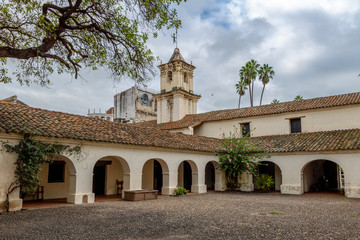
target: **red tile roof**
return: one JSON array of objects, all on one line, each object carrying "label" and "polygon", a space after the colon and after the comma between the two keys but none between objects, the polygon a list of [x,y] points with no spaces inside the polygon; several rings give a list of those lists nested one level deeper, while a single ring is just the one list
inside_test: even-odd
[{"label": "red tile roof", "polygon": [[178,121],[159,124],[156,124],[156,121],[152,121],[140,123],[136,123],[136,125],[146,127],[154,127],[167,130],[185,128],[198,125],[204,122],[235,119],[238,118],[244,118],[267,115],[308,110],[343,106],[348,105],[360,104],[360,92],[352,93],[347,94],[324,97],[302,100],[287,102],[244,108],[213,111],[204,113],[187,115],[182,119]]},{"label": "red tile roof", "polygon": [[315,152],[328,151],[351,150],[360,150],[360,129],[350,129],[348,130],[342,130],[328,131],[318,132],[300,133],[284,135],[278,135],[255,137],[248,138],[249,141],[253,143],[260,148],[264,149],[264,151],[272,153],[297,152]]},{"label": "red tile roof", "polygon": [[[13,104],[0,101],[0,133],[8,133],[23,134],[28,133],[37,136],[61,138],[79,140],[104,142],[177,149],[207,152],[215,152],[219,146],[219,139],[174,133],[156,129],[139,127],[127,124],[115,123],[94,118],[39,109],[17,104]],[[247,139],[259,147],[270,153],[335,151],[342,150],[360,150],[360,129],[352,129],[348,130],[343,130],[292,134],[284,135],[266,136],[249,138]]]},{"label": "red tile roof", "polygon": [[8,98],[1,100],[0,101],[2,101],[15,104],[28,105],[23,102],[19,100],[18,99],[16,95],[15,95],[13,96],[12,96]]},{"label": "red tile roof", "polygon": [[0,101],[0,132],[20,134],[28,133],[37,136],[61,138],[91,141],[105,142],[126,144],[167,148],[189,150],[196,151],[213,152],[218,146],[218,139],[196,136],[187,135],[180,133],[172,133],[162,130],[144,128],[132,126],[128,124],[115,123],[95,118],[52,111],[45,110],[21,105],[8,103]]}]

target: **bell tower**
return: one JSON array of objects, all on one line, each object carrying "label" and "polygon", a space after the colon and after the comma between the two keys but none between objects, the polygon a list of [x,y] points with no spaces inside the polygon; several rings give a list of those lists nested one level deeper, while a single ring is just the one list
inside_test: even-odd
[{"label": "bell tower", "polygon": [[158,111],[157,116],[157,124],[162,123],[180,120],[187,114],[197,114],[197,102],[201,96],[193,93],[193,73],[196,67],[186,62],[182,56],[179,49],[175,48],[173,53],[168,63],[159,65],[161,82],[161,93],[153,96],[157,99],[157,107]]}]

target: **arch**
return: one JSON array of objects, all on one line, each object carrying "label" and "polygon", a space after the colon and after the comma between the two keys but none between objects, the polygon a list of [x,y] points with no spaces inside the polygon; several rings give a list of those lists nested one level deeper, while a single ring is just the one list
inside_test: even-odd
[{"label": "arch", "polygon": [[188,190],[191,191],[192,187],[192,185],[198,185],[198,168],[195,162],[191,160],[185,160],[181,162],[180,162],[178,166],[178,185],[182,186]]},{"label": "arch", "polygon": [[24,200],[39,200],[38,197],[41,199],[56,199],[61,202],[66,202],[69,194],[75,192],[76,188],[76,169],[74,164],[71,159],[63,155],[58,155],[52,163],[46,163],[42,164],[42,168],[39,174],[40,180],[39,186],[44,188],[43,193],[38,195],[36,194],[26,194]]},{"label": "arch", "polygon": [[169,187],[169,169],[167,163],[162,159],[157,158],[153,158],[146,161],[143,166],[142,171],[142,189],[158,190],[161,194],[163,186],[164,187]]},{"label": "arch", "polygon": [[[273,177],[274,181],[274,185],[272,189],[270,190],[280,191],[281,186],[282,182],[282,172],[280,166],[276,164],[276,163],[272,161],[267,160],[265,161],[260,161],[261,165],[260,164],[258,168],[259,174],[263,174],[261,173],[267,174]],[[255,188],[256,190],[256,185]]]},{"label": "arch", "polygon": [[338,162],[332,160],[324,159],[317,159],[309,161],[302,167],[301,171],[302,181],[301,179],[302,188],[302,192],[339,192],[344,193],[345,183],[345,174],[342,168]]},{"label": "arch", "polygon": [[215,166],[210,160],[205,166],[205,184],[207,187],[207,191],[210,190],[215,190]]},{"label": "arch", "polygon": [[130,184],[130,168],[128,162],[124,158],[117,156],[104,156],[95,162],[92,169],[93,169],[92,190],[95,195],[121,195],[123,190],[128,188]]}]

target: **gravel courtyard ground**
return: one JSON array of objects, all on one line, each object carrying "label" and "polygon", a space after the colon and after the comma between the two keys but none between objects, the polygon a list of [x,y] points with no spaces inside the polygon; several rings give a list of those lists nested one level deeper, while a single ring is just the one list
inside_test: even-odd
[{"label": "gravel courtyard ground", "polygon": [[214,193],[176,197],[160,196],[158,200],[135,202],[120,201],[104,202],[82,205],[71,205],[49,208],[25,210],[13,213],[4,213],[0,215],[0,239],[360,239],[360,199],[349,199],[339,196],[296,196],[282,195],[275,193]]}]

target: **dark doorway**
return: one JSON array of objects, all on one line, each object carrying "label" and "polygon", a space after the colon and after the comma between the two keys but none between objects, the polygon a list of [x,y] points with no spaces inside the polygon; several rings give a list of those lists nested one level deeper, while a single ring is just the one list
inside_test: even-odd
[{"label": "dark doorway", "polygon": [[184,173],[183,177],[184,181],[184,188],[190,191],[191,191],[192,179],[192,173],[190,164],[186,161],[184,161]]},{"label": "dark doorway", "polygon": [[324,174],[325,184],[324,189],[328,191],[337,190],[339,185],[338,184],[338,171],[337,164],[333,162],[329,161],[325,161],[323,164],[323,168]]},{"label": "dark doorway", "polygon": [[[260,163],[262,164],[258,167],[259,170],[259,174],[266,174],[272,177],[275,182],[275,164],[271,162],[265,161]],[[275,190],[275,183],[274,186],[269,190]]]},{"label": "dark doorway", "polygon": [[208,190],[214,190],[215,188],[215,168],[213,163],[212,162],[208,162],[205,168],[205,183],[207,187]]},{"label": "dark doorway", "polygon": [[105,188],[106,170],[106,165],[109,165],[113,162],[109,161],[98,161],[95,165],[93,173],[93,191],[95,194],[96,195],[105,195]]},{"label": "dark doorway", "polygon": [[160,192],[163,185],[163,176],[161,164],[158,161],[154,160],[154,190],[158,190]]}]

